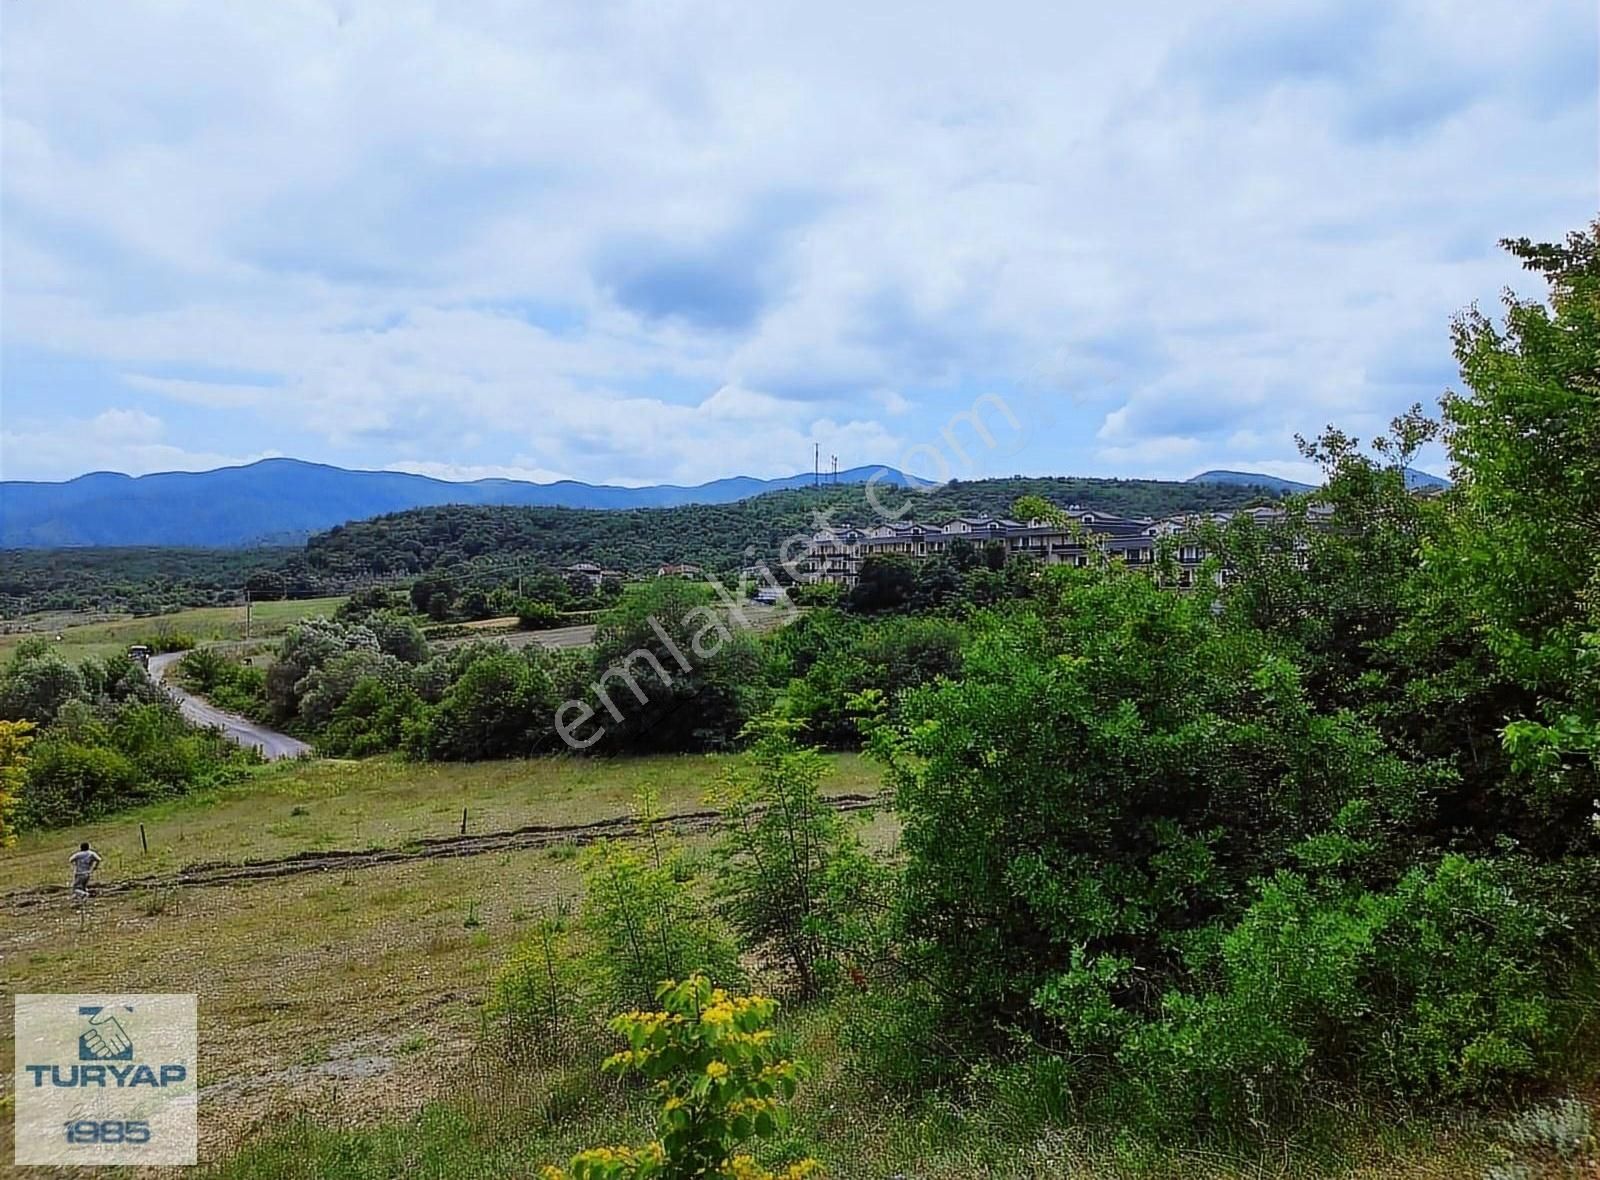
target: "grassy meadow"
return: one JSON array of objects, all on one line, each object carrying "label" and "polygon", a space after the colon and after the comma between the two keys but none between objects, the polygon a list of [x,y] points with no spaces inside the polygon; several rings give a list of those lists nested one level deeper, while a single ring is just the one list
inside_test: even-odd
[{"label": "grassy meadow", "polygon": [[[127,647],[160,635],[187,635],[199,642],[242,640],[245,636],[245,607],[235,606],[193,608],[155,616],[96,617],[89,622],[74,614],[39,615],[8,623],[10,629],[0,634],[0,662],[26,639],[42,635],[52,639],[63,658],[72,663],[126,651]],[[346,600],[342,595],[322,598],[259,602],[251,606],[251,635],[255,638],[279,633],[301,618],[330,616]]]},{"label": "grassy meadow", "polygon": [[[636,1093],[598,1075],[603,1034],[565,1060],[527,1057],[483,1017],[486,989],[508,953],[542,915],[570,910],[583,888],[574,848],[555,847],[320,872],[234,885],[153,889],[102,896],[80,920],[64,899],[7,910],[0,978],[8,992],[73,989],[196,991],[209,1050],[201,1055],[203,1174],[231,1178],[536,1176],[538,1165],[590,1143],[644,1138],[648,1126]],[[780,1035],[815,1071],[797,1103],[794,1143],[824,1161],[833,1177],[1257,1177],[1477,1177],[1496,1154],[1492,1124],[1420,1123],[1398,1112],[1335,1108],[1294,1142],[1169,1145],[1070,1121],[1039,1078],[986,1066],[969,1102],[957,1094],[923,1102],[887,1101],[854,1078],[838,1042],[844,1005],[796,1009],[784,1018]],[[291,763],[262,768],[229,789],[146,807],[80,830],[28,834],[0,860],[0,893],[59,882],[70,846],[87,837],[106,855],[105,878],[165,874],[195,862],[273,859],[304,850],[388,847],[458,831],[462,806],[475,833],[539,823],[579,823],[625,815],[639,792],[653,793],[665,813],[699,807],[726,762],[719,756],[666,756],[611,760],[563,759],[442,766],[383,761]],[[833,755],[824,793],[868,793],[880,787],[877,769],[855,755]],[[894,836],[892,816],[860,817],[868,844],[886,848]],[[688,854],[699,856],[707,837],[691,837]],[[151,840],[148,855],[138,845],[140,822]]]}]

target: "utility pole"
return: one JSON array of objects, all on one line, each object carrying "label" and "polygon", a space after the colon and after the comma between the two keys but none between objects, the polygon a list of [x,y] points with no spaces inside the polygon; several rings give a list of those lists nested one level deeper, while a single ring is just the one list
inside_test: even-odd
[{"label": "utility pole", "polygon": [[246,616],[245,623],[245,641],[251,640],[251,597],[248,585],[243,590]]},{"label": "utility pole", "polygon": [[814,486],[820,486],[820,443],[814,443]]}]

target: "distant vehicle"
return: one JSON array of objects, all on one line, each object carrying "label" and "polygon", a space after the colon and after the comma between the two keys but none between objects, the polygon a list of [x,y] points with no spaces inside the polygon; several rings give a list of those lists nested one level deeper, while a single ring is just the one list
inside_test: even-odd
[{"label": "distant vehicle", "polygon": [[152,653],[149,645],[137,644],[129,647],[128,656],[142,667],[148,669],[150,657]]}]

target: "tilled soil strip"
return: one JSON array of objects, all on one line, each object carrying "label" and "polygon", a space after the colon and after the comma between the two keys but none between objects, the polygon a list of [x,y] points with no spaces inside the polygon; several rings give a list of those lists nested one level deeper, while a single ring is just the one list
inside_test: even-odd
[{"label": "tilled soil strip", "polygon": [[[157,888],[221,885],[335,870],[345,871],[416,860],[440,859],[568,844],[581,845],[604,839],[642,835],[645,827],[634,817],[619,817],[573,825],[531,825],[507,831],[415,840],[396,847],[364,850],[308,851],[269,861],[207,862],[187,866],[174,875],[129,878],[94,886],[96,897]],[[679,834],[711,831],[722,825],[723,815],[714,809],[662,815],[653,823]],[[14,891],[0,896],[6,907],[21,909],[44,903],[71,890],[69,885],[49,885]],[[823,797],[829,807],[843,813],[883,806],[886,801],[882,796],[847,794]]]}]

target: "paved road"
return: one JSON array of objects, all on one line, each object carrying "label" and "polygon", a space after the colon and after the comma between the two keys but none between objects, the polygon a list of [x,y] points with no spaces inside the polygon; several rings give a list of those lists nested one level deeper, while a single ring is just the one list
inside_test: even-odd
[{"label": "paved road", "polygon": [[164,679],[165,670],[182,656],[182,652],[152,655],[149,666],[150,677],[177,701],[184,716],[193,723],[203,726],[220,728],[228,739],[240,745],[256,749],[267,761],[297,757],[311,752],[311,747],[298,739],[266,728],[237,715],[223,711]]}]

